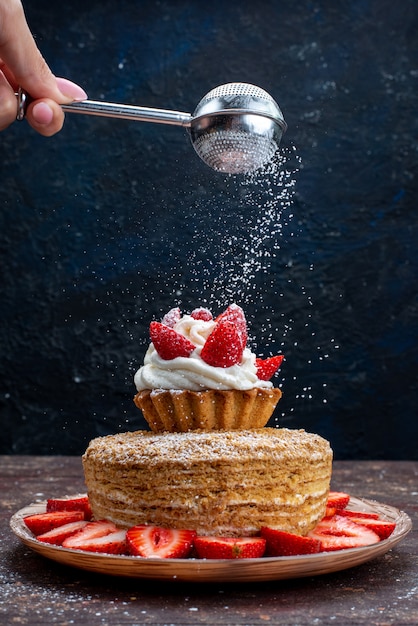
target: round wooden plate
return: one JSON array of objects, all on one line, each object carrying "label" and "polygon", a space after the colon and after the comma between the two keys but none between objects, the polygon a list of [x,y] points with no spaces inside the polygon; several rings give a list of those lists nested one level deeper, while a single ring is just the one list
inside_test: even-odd
[{"label": "round wooden plate", "polygon": [[371,546],[307,555],[287,557],[268,557],[249,559],[222,560],[182,559],[157,559],[126,556],[97,554],[50,545],[37,541],[23,521],[23,517],[36,513],[45,512],[46,502],[35,503],[18,511],[11,519],[10,524],[12,530],[22,542],[34,551],[45,557],[60,563],[96,573],[128,577],[189,582],[251,582],[297,578],[332,573],[359,565],[384,554],[400,542],[412,528],[412,523],[407,514],[390,506],[373,501],[351,497],[349,509],[377,513],[381,518],[396,522],[396,528],[389,538]]}]

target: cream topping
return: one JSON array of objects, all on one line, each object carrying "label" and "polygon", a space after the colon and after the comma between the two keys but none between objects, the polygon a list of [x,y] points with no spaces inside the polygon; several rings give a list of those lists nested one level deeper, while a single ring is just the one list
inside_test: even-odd
[{"label": "cream topping", "polygon": [[269,381],[263,381],[258,378],[255,362],[256,357],[247,346],[244,350],[243,355],[240,363],[226,368],[210,366],[200,358],[200,354],[205,342],[215,325],[214,321],[197,320],[189,315],[185,315],[174,325],[174,330],[188,338],[196,347],[189,357],[180,357],[170,360],[165,360],[160,357],[151,342],[144,359],[144,365],[135,373],[134,382],[138,391],[145,389],[173,389],[197,391],[208,389],[227,390],[231,389],[244,390],[255,388],[270,388],[274,385]]}]

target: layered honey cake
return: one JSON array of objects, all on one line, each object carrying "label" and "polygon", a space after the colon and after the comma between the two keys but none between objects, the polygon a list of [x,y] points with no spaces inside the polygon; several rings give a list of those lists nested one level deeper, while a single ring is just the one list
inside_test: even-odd
[{"label": "layered honey cake", "polygon": [[324,515],[331,476],[332,452],[328,442],[318,435],[299,430],[262,428],[257,429],[226,431],[196,431],[169,433],[158,433],[142,431],[111,435],[94,439],[89,445],[83,457],[84,474],[91,505],[95,519],[109,519],[119,526],[128,527],[139,524],[149,524],[166,527],[195,529],[200,535],[249,536],[257,534],[263,525],[303,535],[307,534]]}]

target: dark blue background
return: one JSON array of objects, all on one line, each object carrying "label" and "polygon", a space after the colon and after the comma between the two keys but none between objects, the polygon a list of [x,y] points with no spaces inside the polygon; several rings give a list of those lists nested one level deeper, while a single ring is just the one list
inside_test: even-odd
[{"label": "dark blue background", "polygon": [[[134,370],[141,364],[148,341],[148,323],[176,304],[188,311],[202,303],[217,311],[233,299],[245,308],[257,352],[266,355],[284,351],[286,358],[277,381],[285,392],[272,422],[317,432],[330,439],[337,458],[417,458],[418,263],[417,158],[418,7],[414,0],[393,3],[387,0],[226,2],[73,0],[63,3],[35,0],[24,5],[39,46],[55,73],[80,82],[91,98],[191,111],[212,87],[231,81],[252,82],[264,88],[281,104],[289,129],[282,142],[287,182],[295,181],[291,206],[280,204],[281,184],[271,174],[255,182],[216,174],[199,160],[182,128],[69,115],[62,133],[48,140],[37,135],[25,124],[15,124],[0,136],[1,215],[0,220],[1,285],[0,453],[81,454],[92,436],[145,426],[132,402]],[[238,279],[248,264],[254,268],[255,251],[261,255],[261,266],[251,281]],[[250,234],[261,219],[260,240]]]}]

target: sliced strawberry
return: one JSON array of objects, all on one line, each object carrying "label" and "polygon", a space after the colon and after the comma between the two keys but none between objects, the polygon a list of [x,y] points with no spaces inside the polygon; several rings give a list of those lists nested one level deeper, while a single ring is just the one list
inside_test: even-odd
[{"label": "sliced strawberry", "polygon": [[175,324],[180,320],[181,316],[181,312],[179,308],[173,308],[167,313],[166,313],[162,319],[161,323],[171,328],[174,328]]},{"label": "sliced strawberry", "polygon": [[234,323],[226,319],[222,319],[215,327],[207,339],[203,347],[200,355],[203,361],[212,366],[226,368],[237,364],[241,361],[243,352],[242,339]]},{"label": "sliced strawberry", "polygon": [[65,540],[62,545],[68,548],[77,549],[89,552],[112,554],[123,554],[127,553],[126,538],[126,530],[120,529],[112,533],[103,536],[89,539],[82,542],[79,540],[78,546],[68,545],[69,540]]},{"label": "sliced strawberry", "polygon": [[88,497],[87,495],[81,496],[57,499],[58,498],[48,499],[47,501],[46,510],[47,512],[58,511],[69,511],[80,510],[84,512],[84,519],[89,520],[92,518],[92,513]]},{"label": "sliced strawberry", "polygon": [[367,512],[354,511],[347,509],[341,509],[343,510],[338,510],[338,514],[342,516],[359,518],[375,519],[379,519],[379,515],[377,513]]},{"label": "sliced strawberry", "polygon": [[255,558],[259,558],[263,556],[266,548],[266,540],[262,537],[240,537],[236,538],[226,537],[204,536],[200,536],[195,538],[194,547],[199,558],[206,559],[232,559]]},{"label": "sliced strawberry", "polygon": [[56,545],[61,545],[64,540],[73,535],[84,527],[88,522],[84,520],[72,522],[56,528],[44,533],[37,536],[37,540],[43,542]]},{"label": "sliced strawberry", "polygon": [[261,380],[269,380],[279,368],[283,361],[285,355],[277,355],[266,359],[256,358],[255,363],[257,370],[257,377]]},{"label": "sliced strawberry", "polygon": [[328,495],[327,506],[332,508],[339,509],[345,509],[349,503],[350,497],[347,493],[343,492],[330,491]]},{"label": "sliced strawberry", "polygon": [[350,516],[350,520],[373,531],[378,535],[381,540],[388,538],[393,532],[396,526],[396,523],[385,520],[361,517],[355,518]]},{"label": "sliced strawberry", "polygon": [[360,547],[374,544],[380,541],[379,536],[373,531],[361,525],[354,522],[349,518],[337,514],[333,517],[324,519],[311,531],[307,534],[310,537],[321,541],[321,551],[333,551],[350,548]]},{"label": "sliced strawberry", "polygon": [[222,313],[215,319],[215,322],[218,323],[223,320],[227,320],[231,322],[235,325],[242,342],[242,348],[244,349],[247,343],[248,338],[246,318],[242,308],[238,304],[233,303]]},{"label": "sliced strawberry", "polygon": [[191,317],[197,320],[207,321],[211,321],[213,319],[212,314],[208,309],[203,307],[199,307],[199,308],[194,309],[191,314]]},{"label": "sliced strawberry", "polygon": [[88,544],[91,540],[97,539],[117,532],[120,530],[114,523],[106,520],[101,520],[97,521],[89,522],[79,531],[62,542],[63,547],[77,549],[88,549],[83,547]]},{"label": "sliced strawberry", "polygon": [[58,511],[34,514],[24,518],[25,525],[32,531],[32,533],[36,536],[68,523],[84,520],[84,511]]},{"label": "sliced strawberry", "polygon": [[337,509],[334,507],[329,507],[327,506],[323,517],[325,518],[329,518],[334,516],[337,512],[342,512],[342,509],[341,511]]},{"label": "sliced strawberry", "polygon": [[150,336],[156,350],[161,358],[165,360],[171,360],[177,357],[188,357],[195,348],[194,344],[190,342],[187,338],[177,332],[173,329],[159,322],[153,321],[150,325]]},{"label": "sliced strawberry", "polygon": [[127,532],[126,539],[129,552],[134,556],[158,558],[185,558],[190,554],[196,534],[194,530],[178,529],[172,529],[148,525],[138,525],[130,528]]},{"label": "sliced strawberry", "polygon": [[272,528],[266,527],[261,527],[261,536],[266,539],[266,556],[288,556],[305,554],[318,553],[321,549],[321,541],[310,537],[302,536]]}]

